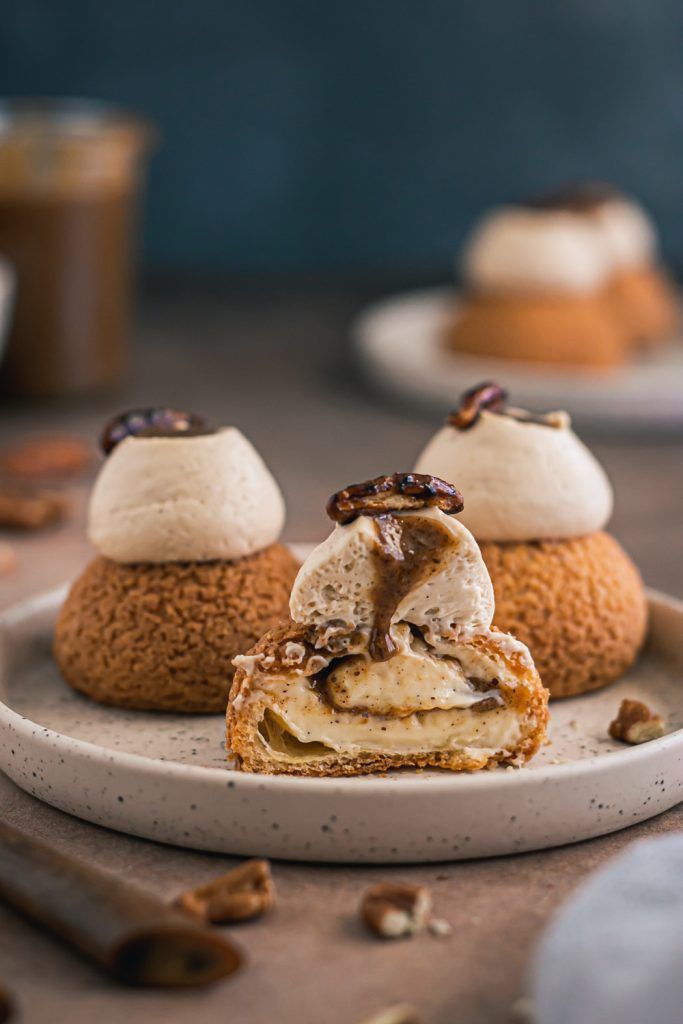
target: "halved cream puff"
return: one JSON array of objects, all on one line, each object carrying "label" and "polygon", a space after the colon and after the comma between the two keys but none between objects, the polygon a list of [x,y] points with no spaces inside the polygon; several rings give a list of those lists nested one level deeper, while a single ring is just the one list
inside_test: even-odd
[{"label": "halved cream puff", "polygon": [[513,637],[491,629],[494,591],[474,537],[453,516],[463,508],[457,489],[437,479],[413,474],[396,474],[344,489],[331,497],[327,510],[337,524],[333,532],[305,561],[294,584],[290,602],[291,621],[265,635],[249,654],[238,658],[227,714],[227,747],[243,769],[257,772],[314,775],[353,775],[402,766],[427,766],[470,771],[503,764],[522,764],[535,754],[546,733],[547,696],[527,648]]}]

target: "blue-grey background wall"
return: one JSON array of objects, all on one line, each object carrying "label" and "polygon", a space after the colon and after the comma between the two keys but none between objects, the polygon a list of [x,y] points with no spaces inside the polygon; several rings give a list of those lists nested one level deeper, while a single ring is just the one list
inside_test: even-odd
[{"label": "blue-grey background wall", "polygon": [[83,95],[116,101],[149,115],[158,124],[164,142],[152,165],[144,250],[148,266],[248,271],[351,271],[369,269],[447,274],[455,247],[478,210],[491,203],[586,176],[611,180],[639,195],[659,219],[667,257],[683,268],[683,4],[678,0],[236,0],[4,0],[0,17],[0,91],[10,95]]}]

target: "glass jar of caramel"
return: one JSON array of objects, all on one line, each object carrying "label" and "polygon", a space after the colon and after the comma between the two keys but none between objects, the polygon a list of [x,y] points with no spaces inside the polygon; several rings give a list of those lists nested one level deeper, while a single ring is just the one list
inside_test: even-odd
[{"label": "glass jar of caramel", "polygon": [[34,397],[86,395],[117,386],[126,369],[136,211],[152,136],[151,128],[144,122],[92,102],[57,100],[44,102],[16,101],[0,103],[0,253],[13,267],[16,291],[6,353],[0,367],[0,389],[9,394]]}]

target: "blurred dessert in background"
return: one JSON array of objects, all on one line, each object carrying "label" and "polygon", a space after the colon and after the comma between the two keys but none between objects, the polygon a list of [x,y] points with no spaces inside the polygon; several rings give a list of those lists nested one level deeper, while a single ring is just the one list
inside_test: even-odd
[{"label": "blurred dessert in background", "polygon": [[615,539],[604,531],[613,507],[612,489],[604,470],[571,429],[568,414],[561,412],[538,416],[507,406],[507,394],[495,384],[484,384],[464,394],[461,405],[427,445],[417,461],[416,472],[436,474],[446,480],[458,479],[468,497],[462,520],[475,536],[492,579],[495,596],[494,625],[515,635],[529,647],[543,681],[553,697],[564,697],[602,687],[622,674],[634,661],[645,637],[646,602],[639,572]]},{"label": "blurred dessert in background", "polygon": [[477,355],[606,370],[623,365],[638,347],[651,346],[668,338],[676,327],[677,307],[672,286],[657,261],[657,241],[654,225],[637,203],[604,186],[583,184],[516,205],[492,210],[474,227],[461,252],[460,263],[466,291],[448,334],[447,343],[453,350]]},{"label": "blurred dessert in background", "polygon": [[545,736],[547,695],[527,649],[515,638],[491,629],[493,594],[489,576],[474,538],[455,517],[464,502],[456,488],[430,476],[395,474],[354,485],[332,495],[327,507],[336,529],[305,559],[291,592],[291,620],[268,634],[245,656],[239,657],[227,714],[227,747],[249,771],[311,775],[352,775],[404,766],[473,771],[502,764],[523,764],[535,753]]},{"label": "blurred dessert in background", "polygon": [[607,298],[627,338],[636,348],[648,348],[665,342],[673,335],[680,320],[680,308],[671,278],[660,262],[658,231],[652,219],[641,205],[631,198],[605,185],[586,185],[573,190],[574,200],[597,225],[612,260],[613,270],[607,289]]},{"label": "blurred dessert in background", "polygon": [[55,631],[55,656],[63,675],[74,688],[99,701],[123,707],[201,712],[224,711],[233,671],[232,658],[248,649],[263,633],[287,615],[289,593],[299,564],[279,539],[286,511],[280,490],[257,451],[234,426],[210,431],[199,417],[168,409],[133,410],[109,422],[101,442],[107,458],[96,481],[89,506],[89,538],[99,553],[73,585],[61,611]]}]

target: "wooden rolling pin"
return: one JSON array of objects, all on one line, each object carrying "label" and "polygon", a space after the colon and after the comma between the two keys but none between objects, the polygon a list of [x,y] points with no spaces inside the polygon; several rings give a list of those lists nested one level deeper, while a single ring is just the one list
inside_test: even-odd
[{"label": "wooden rolling pin", "polygon": [[184,987],[205,985],[226,977],[239,967],[242,957],[230,942],[155,897],[85,863],[64,854],[6,824],[0,823],[0,898],[36,923],[48,929],[124,983],[132,985]]}]

